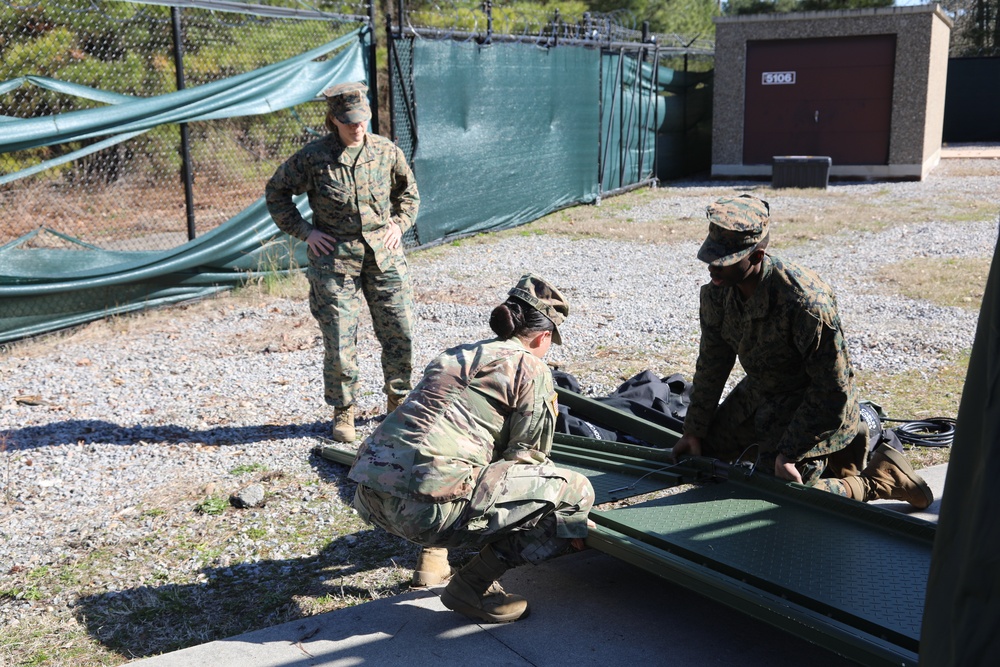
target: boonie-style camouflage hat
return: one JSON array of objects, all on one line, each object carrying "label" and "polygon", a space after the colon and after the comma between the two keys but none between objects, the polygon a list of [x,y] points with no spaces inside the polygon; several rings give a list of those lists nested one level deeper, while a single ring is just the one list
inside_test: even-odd
[{"label": "boonie-style camouflage hat", "polygon": [[529,273],[522,276],[517,284],[508,292],[509,296],[515,297],[529,304],[548,318],[555,326],[552,335],[552,342],[561,345],[562,341],[557,326],[564,322],[569,313],[569,304],[567,299],[553,286],[542,278],[533,274]]},{"label": "boonie-style camouflage hat", "polygon": [[755,246],[768,236],[769,206],[767,202],[752,196],[745,194],[735,198],[722,198],[707,207],[707,217],[709,221],[709,233],[698,252],[697,259],[714,266],[728,266],[736,263],[751,253]]},{"label": "boonie-style camouflage hat", "polygon": [[322,91],[327,100],[329,112],[339,121],[346,124],[351,124],[368,121],[372,116],[366,93],[368,89],[364,83],[358,82],[351,82],[336,85]]}]

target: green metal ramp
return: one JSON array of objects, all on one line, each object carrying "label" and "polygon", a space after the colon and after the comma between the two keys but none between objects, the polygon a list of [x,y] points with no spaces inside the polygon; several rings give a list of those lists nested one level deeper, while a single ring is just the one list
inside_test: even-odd
[{"label": "green metal ramp", "polygon": [[[714,460],[690,458],[672,466],[669,450],[679,434],[585,397],[560,390],[560,401],[581,417],[660,446],[652,447],[558,436],[552,458],[590,476],[613,460],[621,475],[639,480],[635,488],[624,484],[610,490],[592,477],[599,504],[590,516],[599,526],[587,540],[588,545],[701,593],[865,665],[916,665],[926,586],[936,526],[932,523],[756,473],[748,466],[731,466]],[[617,509],[599,508],[608,500],[645,492],[649,485],[672,480],[677,484],[696,482],[696,486]]]}]

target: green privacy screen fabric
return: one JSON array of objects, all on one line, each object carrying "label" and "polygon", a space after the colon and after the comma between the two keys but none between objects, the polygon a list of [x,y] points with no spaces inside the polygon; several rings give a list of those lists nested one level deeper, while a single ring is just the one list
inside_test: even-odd
[{"label": "green privacy screen fabric", "polygon": [[602,57],[602,104],[604,110],[601,129],[602,170],[600,181],[602,191],[611,191],[652,178],[654,174],[655,132],[664,118],[664,98],[658,95],[659,87],[652,83],[652,67],[642,63],[636,58],[625,54],[605,53]]},{"label": "green privacy screen fabric", "polygon": [[532,221],[550,212],[575,203],[592,201],[597,197],[598,129],[598,51],[572,47],[545,49],[519,44],[490,46],[467,43],[418,40],[414,52],[414,89],[417,102],[417,145],[414,155],[414,171],[422,197],[416,232],[422,244],[453,235],[501,229]]},{"label": "green privacy screen fabric", "polygon": [[920,643],[920,666],[925,667],[955,667],[1000,665],[1000,512],[997,491],[1000,480],[1000,247],[999,243],[995,251],[984,295],[959,410],[929,574]]},{"label": "green privacy screen fabric", "polygon": [[[5,116],[0,135],[0,153],[9,153],[25,149],[56,145],[96,138],[104,140],[72,153],[72,157],[82,157],[107,146],[164,124],[192,122],[264,114],[292,107],[316,99],[325,88],[337,82],[366,80],[365,48],[370,35],[366,30],[359,29],[327,44],[290,59],[234,77],[154,97],[105,96],[100,101],[109,102],[108,106],[28,119],[13,119]],[[97,99],[93,90],[40,77],[21,77],[12,81],[0,84],[1,91],[27,83],[89,99]],[[65,156],[10,175],[0,175],[0,185],[67,161]],[[335,57],[316,62],[337,49],[344,49]]]},{"label": "green privacy screen fabric", "polygon": [[[167,252],[114,252],[80,245],[79,249],[21,248],[33,236],[50,231],[33,232],[0,248],[0,342],[13,340],[87,322],[104,317],[200,297],[239,284],[257,271],[292,265],[291,255],[300,266],[305,262],[304,244],[293,242],[275,227],[261,199],[229,221],[195,240]],[[312,216],[303,198],[298,205],[306,217]]]},{"label": "green privacy screen fabric", "polygon": [[[416,230],[420,243],[520,225],[569,205],[594,201],[601,193],[650,179],[654,173],[655,132],[672,123],[663,93],[688,89],[693,83],[666,68],[654,69],[626,54],[572,46],[545,49],[523,44],[480,45],[447,41],[416,40],[413,59],[418,138],[413,165],[423,198]],[[0,247],[0,343],[112,315],[198,296],[239,283],[254,271],[288,270],[290,253],[303,265],[302,247],[276,230],[260,200],[215,231],[168,252],[111,252],[66,239],[74,249],[30,248],[26,236]],[[0,91],[33,85],[107,103],[105,107],[38,119],[1,119],[0,153],[85,139],[98,141],[29,169],[0,176],[0,185],[87,154],[163,124],[267,113],[315,99],[325,87],[337,82],[366,79],[367,32],[363,30],[289,60],[230,79],[154,98],[131,98],[31,75],[0,84]],[[309,217],[308,204],[300,202],[300,209]],[[323,58],[342,47],[335,57]]]}]

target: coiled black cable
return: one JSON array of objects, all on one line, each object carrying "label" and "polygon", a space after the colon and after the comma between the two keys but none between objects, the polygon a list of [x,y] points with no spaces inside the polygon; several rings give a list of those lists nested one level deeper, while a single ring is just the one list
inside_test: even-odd
[{"label": "coiled black cable", "polygon": [[934,447],[948,447],[953,444],[956,420],[951,418],[936,417],[925,420],[904,420],[882,419],[886,422],[900,422],[899,426],[892,427],[891,429],[903,444],[909,446]]}]

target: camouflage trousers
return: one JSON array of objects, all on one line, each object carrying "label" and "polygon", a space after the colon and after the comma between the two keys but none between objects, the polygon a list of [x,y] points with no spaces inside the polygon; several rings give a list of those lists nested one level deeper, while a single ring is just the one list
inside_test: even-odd
[{"label": "camouflage trousers", "polygon": [[[708,433],[703,443],[702,454],[728,462],[755,461],[756,469],[767,474],[773,474],[777,453],[776,446],[802,400],[801,395],[768,396],[765,401],[760,394],[750,391],[741,381],[717,409]],[[848,445],[840,450],[802,459],[796,465],[804,484],[841,495],[849,495],[846,486],[837,482],[840,478],[859,475],[866,463],[868,432],[864,421],[860,420],[858,433]]]},{"label": "camouflage trousers", "polygon": [[481,548],[489,544],[501,560],[510,567],[547,560],[568,550],[570,539],[587,536],[587,516],[595,498],[593,489],[588,479],[581,474],[549,465],[531,465],[503,460],[481,469],[472,492],[468,497],[442,503],[400,498],[359,485],[353,502],[363,518],[393,534],[423,546],[462,548]]},{"label": "camouflage trousers", "polygon": [[413,290],[405,265],[381,272],[375,264],[372,252],[367,250],[360,276],[334,272],[326,268],[311,266],[307,273],[310,284],[310,308],[321,329],[324,345],[324,397],[327,404],[338,407],[354,404],[358,380],[357,337],[360,314],[361,292],[367,302],[372,319],[374,332],[382,348],[381,361],[384,379],[383,391],[388,396],[403,398],[412,387],[412,337],[414,302]]}]

